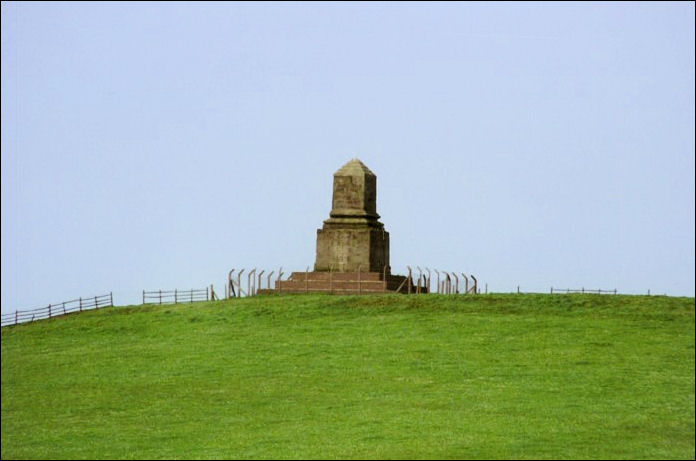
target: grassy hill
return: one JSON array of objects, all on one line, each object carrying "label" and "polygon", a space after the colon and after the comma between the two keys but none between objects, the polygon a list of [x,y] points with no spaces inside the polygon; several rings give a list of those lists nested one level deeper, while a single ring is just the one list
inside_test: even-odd
[{"label": "grassy hill", "polygon": [[350,297],[319,295],[271,296],[186,305],[117,307],[2,329],[2,458],[465,458],[635,458],[694,459],[694,299],[638,296],[565,295],[492,295],[473,296],[401,295]]}]

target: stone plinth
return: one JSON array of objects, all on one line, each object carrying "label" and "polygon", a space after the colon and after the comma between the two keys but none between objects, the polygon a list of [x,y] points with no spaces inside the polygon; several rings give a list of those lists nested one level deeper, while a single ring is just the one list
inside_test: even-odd
[{"label": "stone plinth", "polygon": [[[269,293],[316,293],[349,294],[406,293],[416,293],[416,286],[409,282],[405,276],[394,275],[372,272],[318,272],[293,272],[287,280],[276,281],[274,290],[265,290]],[[420,287],[421,293],[428,293],[426,288]]]},{"label": "stone plinth", "polygon": [[389,259],[389,234],[384,229],[384,225],[378,221],[379,216],[376,211],[376,177],[359,159],[352,159],[334,174],[332,205],[329,219],[325,220],[322,229],[317,230],[317,239],[315,271],[354,272],[358,271],[384,273],[390,274]]}]

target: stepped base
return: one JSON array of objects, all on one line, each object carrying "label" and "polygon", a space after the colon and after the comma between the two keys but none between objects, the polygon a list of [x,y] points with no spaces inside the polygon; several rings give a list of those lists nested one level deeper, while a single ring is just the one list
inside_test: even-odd
[{"label": "stepped base", "polygon": [[[384,274],[376,272],[293,272],[288,280],[276,281],[274,289],[259,290],[259,294],[300,293],[362,294],[395,293],[409,293],[407,277],[387,274],[385,279]],[[410,292],[415,293],[417,288],[411,283]],[[425,289],[421,286],[420,293],[427,293]]]}]

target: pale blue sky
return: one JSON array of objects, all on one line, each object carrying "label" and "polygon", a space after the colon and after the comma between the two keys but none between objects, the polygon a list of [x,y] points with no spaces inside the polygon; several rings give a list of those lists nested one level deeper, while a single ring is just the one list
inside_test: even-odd
[{"label": "pale blue sky", "polygon": [[233,267],[300,270],[314,263],[316,231],[330,211],[332,174],[349,159],[359,157],[378,176],[378,210],[391,237],[391,265],[394,273],[404,273],[406,264],[473,273],[493,291],[546,291],[551,287],[617,289],[621,292],[694,296],[694,3],[280,3],[2,3],[2,312],[113,291],[116,304],[138,303],[142,289],[181,289],[214,284],[221,294],[227,271]]}]

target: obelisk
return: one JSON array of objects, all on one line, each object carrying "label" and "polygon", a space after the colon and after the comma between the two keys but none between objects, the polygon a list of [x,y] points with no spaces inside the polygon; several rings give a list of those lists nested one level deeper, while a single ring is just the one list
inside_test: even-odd
[{"label": "obelisk", "polygon": [[376,213],[376,175],[357,158],[351,160],[334,173],[331,217],[323,222],[323,228],[317,230],[317,241],[315,271],[352,272],[376,272],[390,274],[389,259],[389,234],[384,229],[384,225],[377,220],[381,217]]}]

